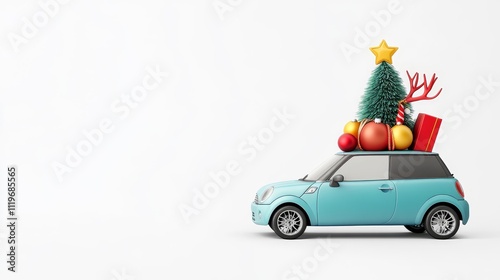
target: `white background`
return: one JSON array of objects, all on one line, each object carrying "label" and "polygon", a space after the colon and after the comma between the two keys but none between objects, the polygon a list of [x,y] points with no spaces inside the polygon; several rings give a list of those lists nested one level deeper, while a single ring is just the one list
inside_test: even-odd
[{"label": "white background", "polygon": [[[2,1],[0,5],[0,112],[1,182],[6,182],[6,165],[15,163],[19,169],[18,273],[7,272],[6,186],[1,190],[0,279],[300,279],[422,279],[493,279],[497,273],[499,242],[497,164],[498,122],[496,118],[500,97],[500,51],[498,5],[495,1],[398,1],[396,11],[388,12],[388,1],[189,1],[73,1],[58,5],[58,10],[18,46],[11,44],[12,33],[21,36],[27,21],[44,12],[38,1]],[[408,86],[404,70],[438,75],[437,87],[445,88],[437,100],[414,103],[415,113],[424,112],[444,119],[436,149],[462,184],[471,207],[471,219],[452,240],[438,241],[425,235],[413,235],[401,227],[308,228],[302,239],[289,241],[279,239],[269,228],[252,224],[250,204],[258,187],[271,182],[299,178],[338,149],[337,140],[345,123],[355,117],[358,103],[375,64],[368,47],[378,45],[385,38],[390,46],[399,46],[392,63]],[[86,140],[82,130],[95,130],[103,119],[110,119],[114,127],[60,182],[53,168],[54,162],[64,163],[69,150]],[[191,206],[195,193],[211,182],[210,172],[221,172],[229,162],[238,162],[240,172],[195,215],[183,220],[179,206]],[[125,118],[110,109],[112,104],[141,84],[149,66],[170,74]],[[276,132],[253,158],[237,149],[267,128],[277,109],[294,116],[281,132]],[[213,3],[228,3],[230,10],[217,13]],[[304,265],[307,273],[301,276],[291,274],[293,267]],[[347,55],[340,48],[349,44],[357,52]],[[373,14],[391,15],[378,23]],[[319,250],[328,256],[321,260],[313,259]],[[488,89],[480,80],[493,80]]]}]

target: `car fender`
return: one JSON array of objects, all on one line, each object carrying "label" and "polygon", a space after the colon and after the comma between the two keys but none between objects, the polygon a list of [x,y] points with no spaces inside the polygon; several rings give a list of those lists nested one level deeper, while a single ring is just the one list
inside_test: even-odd
[{"label": "car fender", "polygon": [[287,203],[295,204],[299,206],[304,210],[306,215],[307,215],[312,226],[316,226],[317,224],[317,217],[315,211],[302,199],[300,197],[287,195],[288,196],[283,196],[278,198],[271,203],[271,205],[269,215],[269,220],[272,219],[271,214],[279,207],[284,204],[289,204]]},{"label": "car fender", "polygon": [[460,211],[459,215],[464,215],[464,210],[459,204],[457,199],[452,196],[448,195],[437,195],[433,197],[432,197],[425,202],[422,206],[417,214],[415,221],[415,225],[423,223],[424,216],[431,207],[436,204],[441,203],[448,203],[454,206]]}]

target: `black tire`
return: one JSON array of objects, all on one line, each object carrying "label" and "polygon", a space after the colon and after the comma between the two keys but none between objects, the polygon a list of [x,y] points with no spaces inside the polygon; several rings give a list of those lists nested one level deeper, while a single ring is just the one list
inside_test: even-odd
[{"label": "black tire", "polygon": [[425,227],[422,225],[405,225],[404,227],[408,230],[413,233],[418,233],[416,234],[424,233],[425,231]]},{"label": "black tire", "polygon": [[434,207],[430,210],[425,219],[425,228],[429,235],[437,239],[446,239],[450,238],[454,236],[458,230],[460,225],[460,220],[455,210],[447,206],[442,205]]},{"label": "black tire", "polygon": [[295,239],[301,236],[305,230],[307,226],[307,218],[302,210],[294,206],[285,206],[278,209],[273,216],[271,223],[271,227],[278,236],[284,239]]}]

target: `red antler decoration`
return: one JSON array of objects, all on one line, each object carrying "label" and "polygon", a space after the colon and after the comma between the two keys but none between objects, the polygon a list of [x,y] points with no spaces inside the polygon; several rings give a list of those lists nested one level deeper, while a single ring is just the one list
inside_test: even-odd
[{"label": "red antler decoration", "polygon": [[[398,109],[398,113],[396,117],[396,123],[403,123],[404,121],[405,108],[404,104],[416,101],[423,100],[431,100],[437,97],[442,92],[442,87],[433,97],[428,97],[429,92],[431,91],[434,84],[437,79],[434,73],[429,84],[427,82],[426,76],[424,73],[424,81],[422,84],[418,84],[419,73],[418,72],[411,76],[407,70],[406,72],[410,81],[410,91],[406,97],[406,98],[402,100],[399,104]],[[413,97],[413,94],[423,86],[424,88],[424,93],[417,97]]]},{"label": "red antler decoration", "polygon": [[[426,76],[424,73],[424,81],[423,83],[419,85],[418,82],[419,74],[418,72],[413,75],[413,77],[411,76],[410,75],[408,71],[406,71],[409,79],[410,81],[410,91],[404,101],[408,103],[421,100],[430,100],[436,98],[441,93],[442,89],[442,87],[438,92],[438,93],[431,97],[428,97],[429,92],[431,91],[434,84],[437,79],[436,75],[434,73],[429,84],[427,82]],[[423,85],[424,87],[424,93],[421,95],[417,97],[413,97],[413,94],[422,87]]]}]

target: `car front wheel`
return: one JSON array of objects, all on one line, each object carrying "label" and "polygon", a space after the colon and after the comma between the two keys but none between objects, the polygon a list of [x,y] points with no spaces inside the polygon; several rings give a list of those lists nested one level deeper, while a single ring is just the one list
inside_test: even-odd
[{"label": "car front wheel", "polygon": [[413,233],[421,233],[425,232],[425,229],[423,225],[405,225],[404,227],[408,230]]},{"label": "car front wheel", "polygon": [[433,237],[437,239],[447,239],[453,237],[459,229],[460,221],[458,216],[456,212],[451,208],[447,206],[442,205],[433,208],[426,217],[425,222],[425,228],[428,233]]},{"label": "car front wheel", "polygon": [[271,227],[278,236],[285,239],[293,239],[297,238],[302,235],[305,230],[307,226],[306,221],[306,216],[303,211],[298,208],[294,206],[285,206],[277,210],[273,217],[271,223]]}]

